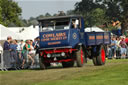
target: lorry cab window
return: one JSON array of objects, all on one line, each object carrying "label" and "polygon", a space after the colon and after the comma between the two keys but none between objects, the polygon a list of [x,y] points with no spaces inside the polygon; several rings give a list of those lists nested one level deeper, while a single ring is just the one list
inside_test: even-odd
[{"label": "lorry cab window", "polygon": [[52,31],[53,29],[53,27],[47,24],[44,24],[43,28],[42,26],[42,31]]},{"label": "lorry cab window", "polygon": [[62,19],[64,20],[60,19],[55,19],[57,20],[51,20],[43,21],[42,24],[42,31],[51,31],[56,30],[69,29],[69,24],[70,20],[68,19]]},{"label": "lorry cab window", "polygon": [[80,28],[79,21],[79,19],[72,19],[71,28],[75,28],[76,30],[76,28]]}]

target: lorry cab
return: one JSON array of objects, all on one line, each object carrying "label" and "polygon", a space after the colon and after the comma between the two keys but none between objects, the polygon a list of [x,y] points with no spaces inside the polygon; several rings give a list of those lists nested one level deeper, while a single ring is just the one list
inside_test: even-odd
[{"label": "lorry cab", "polygon": [[74,48],[80,41],[84,41],[80,39],[82,39],[82,32],[84,35],[84,22],[82,17],[80,16],[59,16],[57,17],[52,17],[40,19],[37,21],[39,21],[40,29],[40,48],[44,49],[45,47],[45,49],[48,48],[48,49],[51,48],[65,47],[69,47]]}]

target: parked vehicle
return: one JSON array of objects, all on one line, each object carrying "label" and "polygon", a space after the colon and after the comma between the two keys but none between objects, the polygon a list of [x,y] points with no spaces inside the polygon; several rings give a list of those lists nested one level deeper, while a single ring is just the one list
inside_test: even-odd
[{"label": "parked vehicle", "polygon": [[84,19],[81,17],[83,16],[60,16],[56,17],[52,17],[40,19],[37,21],[39,21],[40,31],[40,53],[40,59],[39,57],[40,63],[40,67],[43,69],[48,68],[46,67],[50,66],[50,63],[57,62],[62,63],[62,66],[65,67],[73,67],[74,65],[75,60],[76,62],[78,67],[82,67],[85,62],[87,62],[87,57],[93,60],[94,65],[104,65],[105,63],[106,49],[106,45],[110,44],[111,39],[110,38],[110,33],[108,32],[84,32],[85,25],[84,24]]}]

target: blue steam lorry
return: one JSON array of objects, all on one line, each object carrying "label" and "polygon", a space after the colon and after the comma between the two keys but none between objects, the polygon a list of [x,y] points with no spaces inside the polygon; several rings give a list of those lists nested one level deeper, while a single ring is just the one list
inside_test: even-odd
[{"label": "blue steam lorry", "polygon": [[38,20],[40,29],[40,35],[39,33],[40,41],[39,54],[39,58],[40,68],[43,69],[48,68],[46,67],[50,66],[50,63],[56,63],[54,62],[62,63],[62,66],[65,67],[73,67],[75,62],[77,62],[76,63],[78,67],[82,67],[85,62],[86,64],[88,58],[93,60],[94,65],[103,65],[105,64],[106,50],[108,43],[109,45],[111,40],[110,37],[110,33],[108,32],[86,32],[84,31],[85,27],[84,20],[82,17],[83,16],[58,16],[56,17],[51,17],[40,19]]}]

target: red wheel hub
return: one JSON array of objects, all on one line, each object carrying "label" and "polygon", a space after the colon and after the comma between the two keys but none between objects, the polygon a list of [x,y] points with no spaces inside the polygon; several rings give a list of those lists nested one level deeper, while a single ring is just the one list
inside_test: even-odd
[{"label": "red wheel hub", "polygon": [[101,58],[102,62],[105,62],[105,52],[103,48],[102,47],[101,54]]},{"label": "red wheel hub", "polygon": [[81,62],[83,65],[83,50],[81,50]]}]

